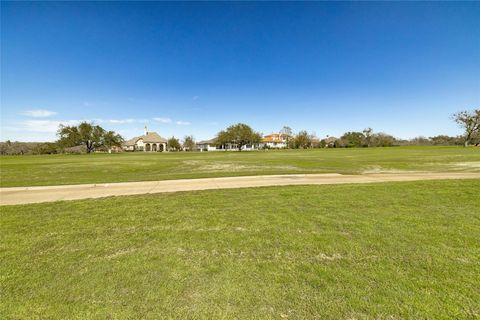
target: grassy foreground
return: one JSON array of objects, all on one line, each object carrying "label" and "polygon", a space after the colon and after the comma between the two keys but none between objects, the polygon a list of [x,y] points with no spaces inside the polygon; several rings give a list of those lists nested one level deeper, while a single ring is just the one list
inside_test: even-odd
[{"label": "grassy foreground", "polygon": [[480,148],[446,147],[395,147],[389,148],[342,149],[292,150],[246,152],[158,153],[149,154],[140,153],[76,155],[8,156],[0,156],[0,168],[1,176],[0,183],[1,187],[91,183],[136,181],[247,175],[308,173],[333,173],[356,174],[368,172],[389,172],[401,170],[434,171],[480,171]]},{"label": "grassy foreground", "polygon": [[111,198],[104,199],[2,207],[0,231],[0,267],[1,281],[0,318],[111,319],[163,318],[196,319],[238,318],[341,319],[443,319],[471,319],[480,317],[480,196],[480,180],[459,180],[359,185],[273,187],[266,188],[221,190]]}]

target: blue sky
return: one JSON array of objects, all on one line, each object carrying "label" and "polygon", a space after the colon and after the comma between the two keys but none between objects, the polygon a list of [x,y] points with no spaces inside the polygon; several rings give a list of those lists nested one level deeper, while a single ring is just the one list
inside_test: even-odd
[{"label": "blue sky", "polygon": [[457,135],[462,131],[448,118],[454,111],[480,107],[480,2],[397,2],[239,3],[81,2],[1,2],[1,140],[40,141],[54,140],[58,122],[74,124],[82,120],[94,121],[107,129],[116,130],[127,138],[141,134],[144,126],[165,136],[193,134],[197,139],[210,138],[227,125],[243,121],[262,133],[276,132],[285,124],[297,131],[305,129],[321,137],[369,127],[405,138],[443,134]]}]

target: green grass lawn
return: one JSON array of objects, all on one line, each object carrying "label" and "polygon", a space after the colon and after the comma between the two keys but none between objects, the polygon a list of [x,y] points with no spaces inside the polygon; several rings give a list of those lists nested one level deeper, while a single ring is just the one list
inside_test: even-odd
[{"label": "green grass lawn", "polygon": [[0,187],[18,186],[93,183],[192,178],[249,175],[309,173],[332,173],[357,174],[367,172],[386,172],[410,170],[427,171],[480,171],[480,148],[446,147],[396,147],[392,148],[290,150],[278,151],[236,152],[158,153],[149,154],[141,153],[75,155],[9,156],[0,156]]},{"label": "green grass lawn", "polygon": [[[2,207],[0,231],[0,318],[105,319],[175,318],[182,319],[284,319],[472,319],[480,317],[480,180],[408,182],[361,185],[305,186],[221,190],[137,196]],[[464,149],[446,149],[444,157],[453,156]],[[326,155],[353,154],[358,151],[328,151]],[[412,150],[421,157],[427,157],[425,150]],[[467,152],[458,158],[473,160]],[[306,157],[325,154],[321,152],[307,153]],[[151,157],[158,160],[168,159],[168,155]],[[402,149],[392,149],[390,159]],[[360,149],[357,154],[369,154]],[[178,159],[184,155],[170,155]]]}]

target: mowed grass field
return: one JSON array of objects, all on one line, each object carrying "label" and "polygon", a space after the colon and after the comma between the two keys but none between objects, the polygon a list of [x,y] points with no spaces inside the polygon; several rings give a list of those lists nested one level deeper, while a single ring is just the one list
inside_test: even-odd
[{"label": "mowed grass field", "polygon": [[480,148],[446,147],[393,147],[391,148],[331,149],[263,151],[247,152],[206,152],[136,153],[73,155],[11,156],[0,156],[0,186],[5,187],[117,182],[152,180],[250,175],[314,173],[334,173],[353,174],[404,171],[480,171]]},{"label": "mowed grass field", "polygon": [[[406,182],[362,185],[300,186],[221,190],[149,195],[2,207],[0,231],[0,319],[88,319],[315,319],[478,319],[480,315],[480,180],[456,180],[452,181]],[[464,149],[447,149],[446,154],[459,152]],[[460,158],[474,160],[470,154],[464,153]]]}]

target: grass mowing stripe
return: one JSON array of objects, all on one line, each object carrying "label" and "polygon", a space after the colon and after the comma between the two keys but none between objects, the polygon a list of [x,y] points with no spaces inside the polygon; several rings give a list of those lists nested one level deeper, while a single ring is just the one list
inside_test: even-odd
[{"label": "grass mowing stripe", "polygon": [[141,153],[73,155],[17,156],[0,156],[0,186],[4,187],[116,182],[161,180],[172,179],[274,174],[329,173],[357,174],[367,172],[426,171],[459,171],[476,172],[480,171],[480,148],[446,147],[393,147],[387,148],[338,149],[286,150],[249,152]]}]

